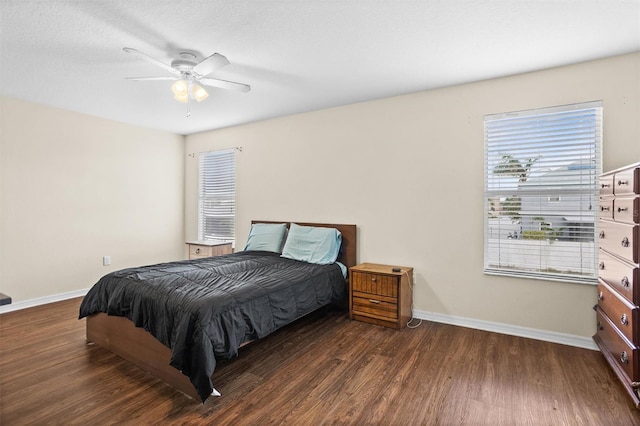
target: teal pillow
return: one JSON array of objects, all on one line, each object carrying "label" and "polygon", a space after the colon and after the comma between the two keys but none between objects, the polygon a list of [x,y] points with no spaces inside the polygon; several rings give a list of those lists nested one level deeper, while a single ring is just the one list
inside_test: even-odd
[{"label": "teal pillow", "polygon": [[257,223],[252,225],[244,251],[268,251],[277,253],[281,253],[283,244],[287,229],[286,223],[277,224]]},{"label": "teal pillow", "polygon": [[342,239],[341,234],[336,228],[330,228],[306,226],[301,226],[294,223],[291,223],[288,235],[281,256],[287,258],[318,264],[330,264],[335,262],[339,254]]}]

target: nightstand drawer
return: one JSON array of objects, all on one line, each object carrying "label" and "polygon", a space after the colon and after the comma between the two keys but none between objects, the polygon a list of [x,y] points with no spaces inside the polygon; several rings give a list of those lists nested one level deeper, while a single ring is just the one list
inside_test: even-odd
[{"label": "nightstand drawer", "polygon": [[373,273],[359,272],[353,272],[351,277],[352,281],[352,289],[354,292],[358,292],[375,295],[397,298],[398,294],[398,277],[394,276],[382,275]]},{"label": "nightstand drawer", "polygon": [[397,308],[397,303],[378,299],[357,297],[356,297],[354,293],[352,309],[354,314],[373,315],[371,316],[386,318],[394,320],[398,318]]},{"label": "nightstand drawer", "polygon": [[196,259],[229,254],[233,251],[231,242],[217,242],[219,241],[211,242],[207,241],[197,242],[187,242],[188,248],[188,259]]},{"label": "nightstand drawer", "polygon": [[189,257],[192,258],[210,257],[211,255],[211,247],[207,246],[197,245],[190,245],[189,248]]}]

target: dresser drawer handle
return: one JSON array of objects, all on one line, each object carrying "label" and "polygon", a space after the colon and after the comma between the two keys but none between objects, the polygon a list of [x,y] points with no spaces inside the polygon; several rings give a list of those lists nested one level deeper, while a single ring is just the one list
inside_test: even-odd
[{"label": "dresser drawer handle", "polygon": [[628,356],[626,351],[622,351],[622,353],[620,355],[620,361],[625,364],[628,364]]},{"label": "dresser drawer handle", "polygon": [[618,213],[627,211],[628,209],[627,207],[623,208],[622,207],[618,207],[617,210]]},{"label": "dresser drawer handle", "polygon": [[604,239],[605,237],[605,233],[604,231],[600,231],[599,236],[600,239]]},{"label": "dresser drawer handle", "polygon": [[621,242],[622,247],[629,247],[629,241],[628,237],[624,237]]},{"label": "dresser drawer handle", "polygon": [[619,185],[617,186],[628,185],[628,181],[618,180],[617,184]]},{"label": "dresser drawer handle", "polygon": [[607,188],[611,186],[610,184],[603,184],[605,183],[601,184],[601,188]]},{"label": "dresser drawer handle", "polygon": [[602,260],[599,264],[599,268],[600,270],[604,270],[605,268],[605,264]]},{"label": "dresser drawer handle", "polygon": [[623,278],[621,280],[621,285],[624,287],[628,288],[630,284],[629,280],[627,276],[623,276]]},{"label": "dresser drawer handle", "polygon": [[601,211],[609,211],[610,209],[610,207],[608,206],[601,206]]},{"label": "dresser drawer handle", "polygon": [[377,300],[372,299],[368,299],[369,302],[376,304],[380,304],[381,302]]},{"label": "dresser drawer handle", "polygon": [[200,248],[196,248],[195,253],[198,254],[200,253]]},{"label": "dresser drawer handle", "polygon": [[629,324],[627,316],[623,313],[621,317],[620,318],[621,324],[627,326]]},{"label": "dresser drawer handle", "polygon": [[599,301],[603,301],[604,297],[603,293],[601,290],[598,294],[598,299]]},{"label": "dresser drawer handle", "polygon": [[371,281],[374,282],[378,281],[377,280],[377,278],[376,277],[372,277]]}]

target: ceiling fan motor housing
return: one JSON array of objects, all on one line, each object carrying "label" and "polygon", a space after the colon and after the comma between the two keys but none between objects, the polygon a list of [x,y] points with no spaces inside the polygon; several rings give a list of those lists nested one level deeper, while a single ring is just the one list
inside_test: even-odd
[{"label": "ceiling fan motor housing", "polygon": [[193,68],[197,63],[196,61],[198,56],[193,53],[187,51],[183,51],[178,54],[179,58],[172,61],[171,66],[181,71],[187,71]]}]

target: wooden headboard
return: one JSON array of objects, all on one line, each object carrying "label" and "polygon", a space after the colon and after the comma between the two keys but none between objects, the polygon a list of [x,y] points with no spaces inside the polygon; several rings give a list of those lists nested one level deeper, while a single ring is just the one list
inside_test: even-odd
[{"label": "wooden headboard", "polygon": [[[313,223],[293,222],[302,226],[309,226],[335,228],[342,233],[342,244],[339,256],[337,260],[346,266],[351,267],[357,265],[356,258],[357,253],[356,248],[356,225],[343,224]],[[252,224],[257,223],[286,223],[288,229],[291,222],[281,221],[252,220]]]}]

